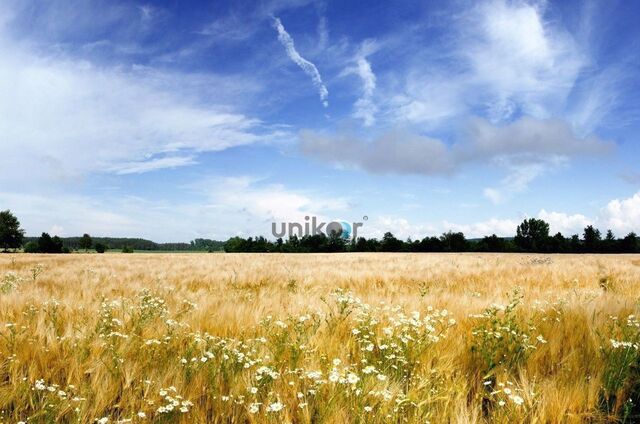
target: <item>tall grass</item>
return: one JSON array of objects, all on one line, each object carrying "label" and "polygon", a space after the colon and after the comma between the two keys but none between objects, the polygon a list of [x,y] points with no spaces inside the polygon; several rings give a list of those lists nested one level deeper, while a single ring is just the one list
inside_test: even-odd
[{"label": "tall grass", "polygon": [[21,422],[296,423],[637,422],[640,418],[640,323],[636,318],[640,293],[639,256],[554,256],[479,254],[214,255],[80,255],[59,256],[0,255],[0,422]]}]

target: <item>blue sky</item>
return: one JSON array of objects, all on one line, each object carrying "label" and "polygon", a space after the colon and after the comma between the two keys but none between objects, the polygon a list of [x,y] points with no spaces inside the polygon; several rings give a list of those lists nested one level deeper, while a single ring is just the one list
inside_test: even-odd
[{"label": "blue sky", "polygon": [[552,231],[574,234],[590,223],[621,236],[640,229],[640,148],[636,139],[640,129],[640,35],[638,2],[449,1],[433,2],[315,2],[291,0],[253,2],[161,1],[0,0],[0,209],[13,209],[30,236],[45,231],[64,236],[83,234],[146,237],[158,241],[185,241],[198,237],[221,239],[234,235],[269,234],[272,221],[301,221],[306,214],[329,220],[366,221],[361,234],[380,237],[387,230],[403,238],[438,234],[447,230],[463,230],[469,237],[494,233],[509,237],[523,217],[540,217],[550,222]]}]

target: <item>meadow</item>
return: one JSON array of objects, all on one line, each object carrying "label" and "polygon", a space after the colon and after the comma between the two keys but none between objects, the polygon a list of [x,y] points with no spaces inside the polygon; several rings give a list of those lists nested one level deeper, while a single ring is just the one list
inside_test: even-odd
[{"label": "meadow", "polygon": [[422,254],[189,254],[139,254],[0,255],[0,423],[117,423],[518,423],[639,422],[640,413],[640,255]]}]

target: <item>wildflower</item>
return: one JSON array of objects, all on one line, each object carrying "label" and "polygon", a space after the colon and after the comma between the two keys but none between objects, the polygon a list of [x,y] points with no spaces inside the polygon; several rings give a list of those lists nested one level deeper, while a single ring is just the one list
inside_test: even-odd
[{"label": "wildflower", "polygon": [[268,412],[277,412],[281,411],[284,407],[284,406],[281,402],[277,401],[268,406],[267,409]]},{"label": "wildflower", "polygon": [[315,380],[321,379],[322,375],[321,371],[309,371],[311,372],[307,372],[306,377]]},{"label": "wildflower", "polygon": [[248,409],[249,413],[254,414],[258,412],[259,412],[260,403],[251,403]]},{"label": "wildflower", "polygon": [[146,418],[146,416],[145,412],[140,411],[140,412],[137,413],[137,416],[142,419]]},{"label": "wildflower", "polygon": [[524,403],[524,399],[522,397],[515,395],[511,396],[510,395],[510,399],[517,405],[521,405]]},{"label": "wildflower", "polygon": [[370,365],[366,367],[362,370],[363,373],[368,375],[369,374],[373,373],[375,371],[375,367]]},{"label": "wildflower", "polygon": [[354,373],[349,373],[347,376],[347,382],[351,384],[356,384],[361,379]]},{"label": "wildflower", "polygon": [[103,417],[101,418],[96,420],[96,423],[99,424],[104,424],[108,423],[109,420],[108,417]]}]

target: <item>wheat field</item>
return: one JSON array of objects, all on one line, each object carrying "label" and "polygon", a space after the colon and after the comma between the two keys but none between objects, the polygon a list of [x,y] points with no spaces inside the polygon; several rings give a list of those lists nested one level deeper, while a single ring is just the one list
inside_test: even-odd
[{"label": "wheat field", "polygon": [[405,254],[142,254],[0,255],[0,423],[73,423],[158,422],[169,423],[331,423],[637,422],[640,387],[640,324],[635,316],[640,298],[640,255]]}]

